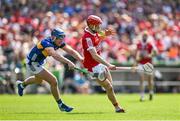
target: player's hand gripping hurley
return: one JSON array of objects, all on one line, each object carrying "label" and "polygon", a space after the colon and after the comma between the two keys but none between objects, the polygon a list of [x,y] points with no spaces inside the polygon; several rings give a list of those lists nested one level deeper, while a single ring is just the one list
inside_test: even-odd
[{"label": "player's hand gripping hurley", "polygon": [[105,78],[105,72],[101,73],[94,73],[90,72],[86,69],[82,69],[77,67],[74,69],[88,76],[92,79],[97,78],[102,81],[105,80],[106,76]]}]

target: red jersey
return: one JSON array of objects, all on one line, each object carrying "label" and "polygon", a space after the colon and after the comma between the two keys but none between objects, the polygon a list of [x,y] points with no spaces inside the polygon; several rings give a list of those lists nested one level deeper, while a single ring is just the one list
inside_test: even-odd
[{"label": "red jersey", "polygon": [[94,34],[90,32],[87,28],[85,28],[84,33],[84,34],[81,41],[82,41],[82,45],[84,58],[84,64],[83,62],[84,67],[88,69],[88,71],[92,71],[92,68],[97,65],[100,63],[98,62],[92,58],[92,57],[89,51],[90,49],[95,48],[98,54],[100,55],[101,49],[101,43],[99,37],[97,33]]},{"label": "red jersey", "polygon": [[148,62],[151,63],[152,63],[152,58],[148,57],[149,53],[150,55],[153,50],[153,47],[151,43],[144,43],[140,42],[137,44],[137,48],[139,52],[140,50],[140,55],[141,57],[139,61],[140,64],[144,64]]}]

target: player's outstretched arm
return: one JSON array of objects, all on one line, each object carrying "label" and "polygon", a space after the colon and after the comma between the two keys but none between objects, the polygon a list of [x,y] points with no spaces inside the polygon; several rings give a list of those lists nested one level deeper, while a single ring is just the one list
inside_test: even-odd
[{"label": "player's outstretched arm", "polygon": [[62,48],[62,49],[67,52],[67,53],[71,55],[78,60],[78,61],[83,62],[84,59],[78,52],[68,45],[67,45]]},{"label": "player's outstretched arm", "polygon": [[56,60],[63,63],[68,64],[68,67],[71,69],[75,68],[75,66],[72,62],[61,55],[60,55],[51,47],[47,47],[49,48],[45,48],[46,51],[49,56],[51,56]]}]

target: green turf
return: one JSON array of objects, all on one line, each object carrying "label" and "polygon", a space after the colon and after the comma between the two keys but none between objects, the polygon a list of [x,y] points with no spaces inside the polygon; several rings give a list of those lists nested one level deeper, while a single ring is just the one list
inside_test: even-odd
[{"label": "green turf", "polygon": [[51,95],[24,95],[23,97],[19,97],[15,95],[0,95],[0,120],[21,120],[19,119],[28,120],[84,120],[140,120],[180,120],[180,94],[160,94],[156,95],[154,100],[152,101],[139,102],[139,95],[135,94],[120,94],[116,96],[125,109],[126,109],[127,113],[121,114],[114,113],[114,110],[111,104],[107,99],[106,95],[63,95],[62,98],[66,103],[75,107],[74,111],[70,113],[63,113],[59,111],[57,106]]}]

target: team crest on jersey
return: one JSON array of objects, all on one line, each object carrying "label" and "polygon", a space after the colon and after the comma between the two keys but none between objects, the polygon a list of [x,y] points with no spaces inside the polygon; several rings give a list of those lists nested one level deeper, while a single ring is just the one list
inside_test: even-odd
[{"label": "team crest on jersey", "polygon": [[93,44],[91,38],[86,38],[87,43],[88,47],[93,47]]}]

